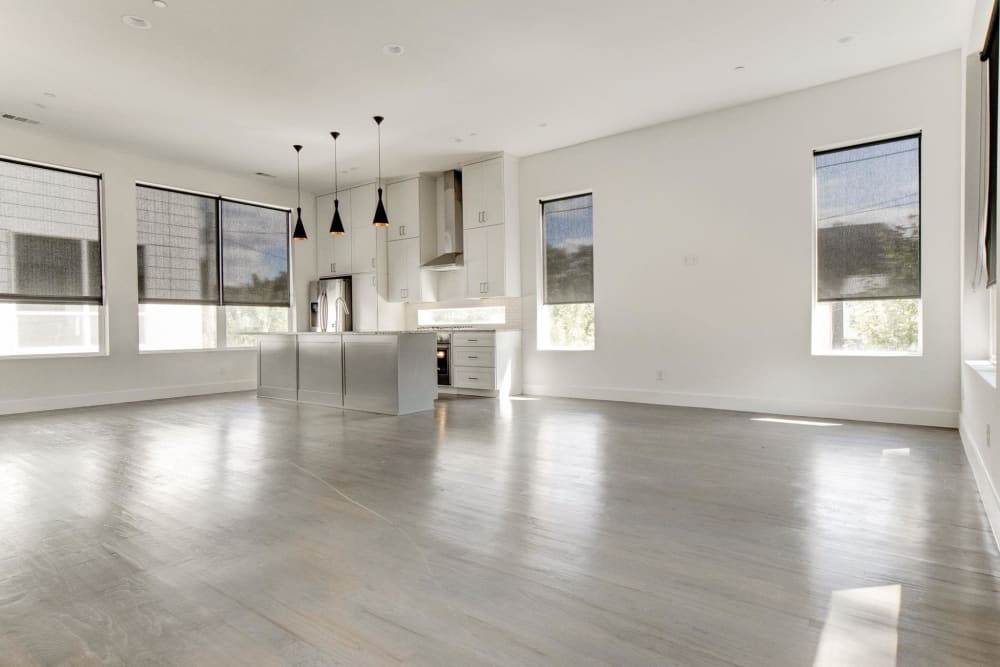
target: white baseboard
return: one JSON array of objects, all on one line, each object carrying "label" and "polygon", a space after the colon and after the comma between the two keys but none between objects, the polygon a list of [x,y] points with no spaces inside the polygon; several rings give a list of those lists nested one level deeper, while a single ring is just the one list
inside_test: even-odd
[{"label": "white baseboard", "polygon": [[964,419],[960,419],[959,431],[966,457],[972,468],[982,502],[994,536],[998,549],[1000,549],[1000,498],[981,453],[981,448],[978,442],[972,435],[966,424]]},{"label": "white baseboard", "polygon": [[0,415],[63,409],[191,396],[251,390],[255,389],[257,385],[255,378],[251,379],[193,385],[182,385],[77,394],[62,395],[0,401]]},{"label": "white baseboard", "polygon": [[958,424],[958,411],[930,408],[785,400],[734,395],[662,392],[621,388],[589,387],[526,384],[524,388],[526,394],[536,395],[702,408],[799,416],[956,428]]}]

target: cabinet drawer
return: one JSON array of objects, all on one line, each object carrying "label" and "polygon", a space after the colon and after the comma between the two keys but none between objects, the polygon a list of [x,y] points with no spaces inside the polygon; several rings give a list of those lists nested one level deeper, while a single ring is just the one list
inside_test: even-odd
[{"label": "cabinet drawer", "polygon": [[454,347],[453,365],[461,367],[480,367],[495,368],[495,352],[493,348],[479,347]]},{"label": "cabinet drawer", "polygon": [[453,368],[452,386],[460,388],[470,388],[490,390],[495,389],[495,373],[493,369],[457,366]]},{"label": "cabinet drawer", "polygon": [[460,332],[456,331],[453,335],[452,342],[455,347],[495,347],[495,332]]}]

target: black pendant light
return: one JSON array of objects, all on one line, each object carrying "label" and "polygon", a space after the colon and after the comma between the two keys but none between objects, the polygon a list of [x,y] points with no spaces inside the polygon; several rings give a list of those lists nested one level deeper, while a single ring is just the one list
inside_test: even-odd
[{"label": "black pendant light", "polygon": [[297,220],[292,237],[295,240],[307,240],[307,235],[302,221],[301,212],[301,189],[300,166],[300,152],[303,147],[302,145],[294,145],[293,147],[297,154],[297,187],[298,195]]},{"label": "black pendant light", "polygon": [[381,173],[381,124],[385,118],[381,116],[373,116],[378,128],[378,198],[377,205],[372,224],[376,227],[387,227],[390,223],[382,200]]},{"label": "black pendant light", "polygon": [[339,176],[337,158],[337,139],[341,133],[334,131],[330,133],[334,142],[334,149],[335,167],[334,171],[335,177],[335,189],[334,212],[329,231],[330,235],[344,235],[346,232],[339,211]]}]

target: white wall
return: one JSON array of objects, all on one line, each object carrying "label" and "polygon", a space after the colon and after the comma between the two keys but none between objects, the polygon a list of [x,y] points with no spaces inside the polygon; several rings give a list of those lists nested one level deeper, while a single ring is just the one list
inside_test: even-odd
[{"label": "white wall", "polygon": [[[961,121],[961,56],[957,51],[891,69],[755,103],[656,126],[522,159],[520,165],[525,392],[532,393],[950,426],[956,426],[959,403],[959,326]],[[924,352],[920,357],[813,357],[810,350],[812,251],[812,151],[816,148],[922,129],[923,133],[922,213]],[[537,263],[539,240],[539,198],[587,190],[594,192],[596,348],[593,352],[537,351],[536,342]],[[687,255],[697,255],[697,264],[685,265]]]},{"label": "white wall", "polygon": [[[0,359],[0,414],[15,412],[253,388],[256,381],[256,356],[254,350],[221,350],[138,354],[135,181],[139,180],[294,208],[296,192],[257,177],[227,174],[195,166],[134,155],[46,134],[43,127],[17,127],[5,121],[0,130],[0,155],[99,172],[104,176],[104,222],[106,297],[109,341],[108,356],[26,359]],[[296,298],[298,327],[306,327],[306,283],[315,276],[314,198],[303,192],[303,214],[311,240],[293,244],[293,287]],[[289,161],[294,160],[294,153],[289,149]]]},{"label": "white wall", "polygon": [[[965,194],[962,249],[963,275],[962,298],[962,358],[975,364],[962,364],[960,430],[967,457],[975,475],[981,498],[996,539],[1000,545],[1000,494],[997,489],[1000,478],[1000,451],[992,443],[1000,434],[996,430],[1000,423],[1000,397],[996,385],[996,368],[987,362],[989,342],[988,294],[984,288],[982,276],[978,275],[977,264],[981,252],[980,221],[985,204],[980,200],[986,184],[982,182],[980,151],[982,146],[980,133],[987,118],[982,106],[982,66],[977,55],[983,44],[993,4],[992,0],[977,0],[965,60],[964,166],[963,181]],[[992,298],[1000,297],[1000,290]],[[1000,327],[995,327],[995,336]]]}]

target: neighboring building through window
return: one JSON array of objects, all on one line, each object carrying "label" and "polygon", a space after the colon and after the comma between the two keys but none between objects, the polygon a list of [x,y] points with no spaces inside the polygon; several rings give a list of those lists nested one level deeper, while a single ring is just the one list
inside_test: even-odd
[{"label": "neighboring building through window", "polygon": [[541,201],[542,225],[542,280],[540,305],[538,311],[538,349],[561,350],[593,350],[595,343],[595,325],[593,251],[593,204],[592,193]]},{"label": "neighboring building through window", "polygon": [[104,348],[102,308],[104,302],[101,239],[101,176],[94,174],[0,158],[0,327],[0,356],[101,353]]},{"label": "neighboring building through window", "polygon": [[816,272],[812,346],[814,354],[919,354],[921,350],[921,251],[920,134],[815,153],[816,223]]},{"label": "neighboring building through window", "polygon": [[223,199],[213,196],[137,184],[138,267],[140,351],[247,347],[255,345],[257,333],[289,330],[290,320],[288,210]]}]

